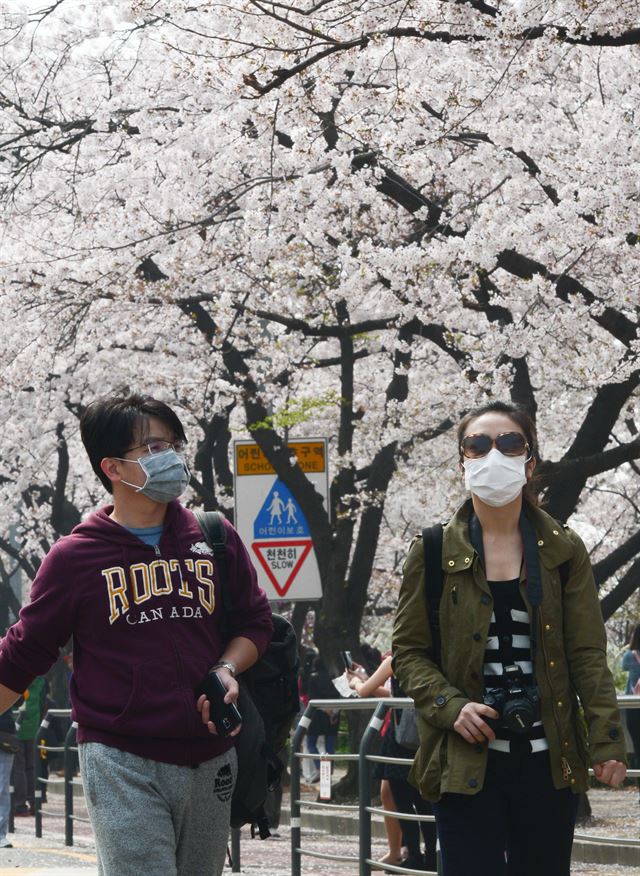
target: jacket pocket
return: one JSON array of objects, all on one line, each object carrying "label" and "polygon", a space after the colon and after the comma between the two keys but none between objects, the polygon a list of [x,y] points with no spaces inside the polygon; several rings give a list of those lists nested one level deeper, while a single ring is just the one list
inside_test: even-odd
[{"label": "jacket pocket", "polygon": [[584,766],[588,768],[589,764],[589,748],[586,724],[582,709],[575,705],[574,728],[578,755]]},{"label": "jacket pocket", "polygon": [[[174,660],[165,659],[142,661],[133,668],[126,705],[113,721],[111,731],[123,735],[142,735],[157,738],[181,738],[188,734],[192,726],[189,704],[195,713],[195,693],[186,691],[178,682],[178,672]],[[186,700],[193,700],[191,704]]]}]

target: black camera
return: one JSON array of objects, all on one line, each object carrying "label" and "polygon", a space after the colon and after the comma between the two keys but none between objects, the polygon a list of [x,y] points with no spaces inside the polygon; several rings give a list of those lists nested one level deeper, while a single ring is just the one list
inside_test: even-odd
[{"label": "black camera", "polygon": [[537,686],[523,684],[523,671],[518,665],[509,665],[504,667],[504,678],[505,682],[503,687],[486,689],[483,696],[483,703],[498,711],[499,719],[484,718],[485,722],[495,730],[499,728],[504,728],[516,734],[525,734],[540,717],[540,700]]}]

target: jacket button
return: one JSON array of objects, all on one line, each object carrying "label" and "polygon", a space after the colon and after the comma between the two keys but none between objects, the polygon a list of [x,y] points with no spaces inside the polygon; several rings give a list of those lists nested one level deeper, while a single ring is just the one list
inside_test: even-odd
[{"label": "jacket button", "polygon": [[473,634],[473,637],[474,641],[480,641],[482,638],[481,634],[480,634],[476,632],[476,633]]},{"label": "jacket button", "polygon": [[468,780],[468,787],[473,788],[479,787],[478,786],[478,780],[474,778]]},{"label": "jacket button", "polygon": [[549,663],[550,668],[554,668],[555,666],[555,662],[554,660],[550,660]]},{"label": "jacket button", "polygon": [[547,623],[544,627],[545,631],[550,631],[551,629],[551,625]]},{"label": "jacket button", "polygon": [[567,741],[566,740],[563,744],[565,748],[568,748],[569,746],[569,742]]},{"label": "jacket button", "polygon": [[435,698],[435,704],[440,707],[444,705],[446,701],[446,700],[445,696],[440,695]]},{"label": "jacket button", "polygon": [[469,557],[465,557],[464,561],[466,564],[470,563],[470,559]]},{"label": "jacket button", "polygon": [[554,529],[553,532],[554,535],[559,535],[559,531]]},{"label": "jacket button", "polygon": [[481,603],[485,605],[491,603],[492,600],[489,594],[483,593],[480,598]]},{"label": "jacket button", "polygon": [[544,544],[544,542],[541,538],[537,543],[539,547],[542,547]]},{"label": "jacket button", "polygon": [[557,700],[557,706],[561,708],[563,706],[563,702],[559,700],[558,702]]},{"label": "jacket button", "polygon": [[609,732],[609,737],[613,740],[617,740],[619,737],[619,732],[616,728],[612,728]]},{"label": "jacket button", "polygon": [[576,779],[575,778],[571,778],[571,784],[574,785],[576,783]]}]

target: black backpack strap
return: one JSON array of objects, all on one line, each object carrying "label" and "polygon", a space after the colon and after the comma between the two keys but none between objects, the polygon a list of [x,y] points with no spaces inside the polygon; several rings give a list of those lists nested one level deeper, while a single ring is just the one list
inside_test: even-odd
[{"label": "black backpack strap", "polygon": [[231,612],[231,596],[228,585],[227,555],[226,548],[226,532],[223,513],[214,511],[206,512],[195,509],[194,514],[196,518],[208,545],[212,548],[219,571],[223,604],[226,614]]},{"label": "black backpack strap", "polygon": [[432,656],[436,663],[440,664],[441,648],[439,613],[440,600],[443,592],[444,578],[442,567],[443,525],[439,524],[423,529],[422,534],[424,556],[425,578],[425,587],[427,602],[428,616],[432,638]]}]

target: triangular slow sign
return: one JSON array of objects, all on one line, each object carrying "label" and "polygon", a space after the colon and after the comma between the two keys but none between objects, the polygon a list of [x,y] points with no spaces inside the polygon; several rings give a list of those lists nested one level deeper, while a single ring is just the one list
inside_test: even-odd
[{"label": "triangular slow sign", "polygon": [[276,540],[253,542],[252,547],[264,571],[280,597],[284,597],[294,581],[312,547],[312,541],[309,539],[304,541]]}]

